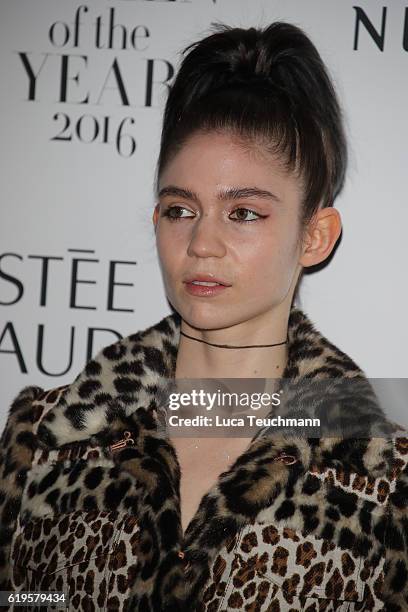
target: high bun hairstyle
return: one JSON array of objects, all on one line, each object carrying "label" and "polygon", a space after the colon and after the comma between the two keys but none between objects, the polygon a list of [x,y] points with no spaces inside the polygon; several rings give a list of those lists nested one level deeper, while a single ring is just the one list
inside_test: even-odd
[{"label": "high bun hairstyle", "polygon": [[331,206],[343,187],[347,163],[347,148],[341,109],[328,72],[315,46],[301,29],[288,23],[275,22],[263,29],[253,27],[245,29],[212,22],[213,33],[189,45],[182,51],[183,59],[169,91],[164,113],[160,149],[156,170],[156,193],[161,174],[167,162],[194,132],[227,131],[245,141],[261,146],[274,155],[278,155],[286,170],[293,172],[303,180],[303,198],[300,212],[303,229],[319,207]]}]

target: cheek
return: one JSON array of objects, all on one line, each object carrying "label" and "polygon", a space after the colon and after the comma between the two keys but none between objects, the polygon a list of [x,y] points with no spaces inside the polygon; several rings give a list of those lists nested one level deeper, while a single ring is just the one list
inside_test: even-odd
[{"label": "cheek", "polygon": [[296,243],[291,235],[291,241],[282,239],[282,236],[271,237],[267,240],[255,240],[248,244],[241,244],[239,251],[240,268],[245,271],[245,275],[252,286],[270,280],[286,282],[286,278],[291,276],[298,261]]},{"label": "cheek", "polygon": [[159,225],[156,232],[156,246],[159,254],[164,264],[171,253],[171,242],[169,233]]},{"label": "cheek", "polygon": [[166,272],[167,275],[170,275],[177,270],[182,258],[180,250],[181,242],[175,238],[174,234],[170,233],[166,227],[166,231],[158,230],[156,234],[156,246],[162,270]]}]

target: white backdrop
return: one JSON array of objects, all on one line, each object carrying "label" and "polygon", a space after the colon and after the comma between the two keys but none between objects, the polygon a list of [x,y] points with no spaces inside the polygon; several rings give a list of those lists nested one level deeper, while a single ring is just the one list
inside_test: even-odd
[{"label": "white backdrop", "polygon": [[[406,143],[408,139],[407,105],[408,19],[404,2],[309,0],[95,0],[89,1],[14,0],[0,4],[1,107],[0,350],[1,387],[0,420],[1,429],[11,400],[24,385],[35,384],[47,388],[72,381],[88,356],[116,339],[152,324],[169,314],[157,259],[152,221],[154,168],[158,152],[161,118],[168,82],[179,61],[179,51],[190,42],[208,33],[210,22],[220,21],[237,26],[263,26],[277,19],[299,24],[311,37],[334,77],[346,116],[351,158],[346,188],[336,203],[343,220],[343,239],[329,265],[303,280],[300,305],[325,335],[358,363],[370,378],[408,378],[407,272]],[[399,407],[400,421],[407,421],[404,400]]]}]

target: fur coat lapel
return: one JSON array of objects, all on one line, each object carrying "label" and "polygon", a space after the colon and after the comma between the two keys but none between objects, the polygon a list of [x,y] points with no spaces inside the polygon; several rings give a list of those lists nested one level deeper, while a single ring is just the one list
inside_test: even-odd
[{"label": "fur coat lapel", "polygon": [[[145,330],[129,336],[105,348],[90,361],[44,418],[38,430],[39,443],[49,449],[89,440],[106,446],[123,435],[124,429],[131,430],[135,445],[114,454],[114,460],[133,477],[138,509],[138,520],[147,543],[140,546],[141,576],[135,581],[133,609],[143,609],[144,598],[152,603],[153,609],[167,611],[193,609],[201,590],[208,579],[217,551],[247,523],[259,519],[275,523],[281,521],[290,526],[312,533],[324,524],[325,498],[321,498],[310,510],[322,514],[316,524],[304,510],[311,498],[304,498],[306,472],[311,469],[319,471],[330,467],[343,472],[352,471],[370,477],[391,475],[393,461],[393,444],[390,438],[367,437],[360,439],[323,438],[315,439],[289,435],[258,435],[252,440],[248,447],[227,472],[223,473],[201,502],[196,514],[183,535],[181,527],[179,491],[180,470],[174,448],[162,427],[158,427],[157,409],[165,400],[169,382],[174,378],[181,321],[179,315],[173,313]],[[288,361],[282,380],[355,378],[359,384],[336,410],[347,410],[359,420],[365,407],[375,405],[375,414],[382,423],[385,417],[362,370],[346,355],[319,333],[305,314],[295,306],[291,310],[288,327]],[[333,522],[329,537],[331,541],[340,542],[342,522]],[[281,451],[296,456],[294,465],[286,465],[278,460]],[[178,553],[182,547],[188,562],[188,572]],[[364,506],[365,500],[353,494],[353,503]],[[381,524],[371,526],[381,532]]]}]

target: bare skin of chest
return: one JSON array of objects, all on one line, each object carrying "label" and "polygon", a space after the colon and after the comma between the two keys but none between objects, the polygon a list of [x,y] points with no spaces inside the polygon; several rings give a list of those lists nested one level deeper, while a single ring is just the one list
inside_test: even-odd
[{"label": "bare skin of chest", "polygon": [[202,498],[215,483],[219,475],[230,468],[233,463],[245,450],[249,444],[249,438],[203,438],[199,439],[189,438],[173,438],[172,442],[176,450],[181,471],[180,492],[181,516],[183,534],[194,516]]}]

